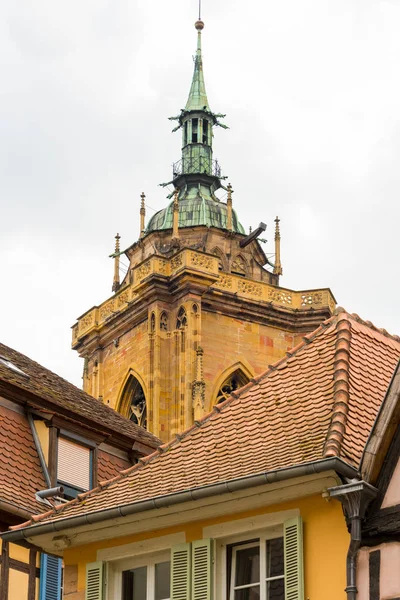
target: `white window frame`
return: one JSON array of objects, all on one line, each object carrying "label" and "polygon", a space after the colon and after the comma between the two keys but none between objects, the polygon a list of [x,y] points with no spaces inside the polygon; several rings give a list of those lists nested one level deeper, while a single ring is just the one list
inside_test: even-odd
[{"label": "white window frame", "polygon": [[125,571],[142,567],[147,567],[147,600],[154,600],[155,588],[155,565],[159,563],[171,561],[171,554],[169,550],[161,553],[151,554],[145,554],[140,556],[128,558],[121,560],[107,563],[108,585],[108,592],[106,596],[108,600],[122,600],[122,573]]},{"label": "white window frame", "polygon": [[238,543],[237,549],[241,549],[258,545],[260,548],[260,600],[266,600],[266,587],[267,581],[271,581],[282,577],[266,578],[266,571],[263,573],[261,565],[266,565],[266,541],[284,536],[283,524],[274,527],[258,530],[251,530],[231,537],[216,540],[216,558],[215,581],[215,596],[216,600],[232,600],[234,596],[232,592],[234,579],[234,556],[235,548],[232,548],[231,578],[229,582],[229,586],[230,594],[227,593],[228,582],[227,559],[227,552],[228,546],[233,546]]}]

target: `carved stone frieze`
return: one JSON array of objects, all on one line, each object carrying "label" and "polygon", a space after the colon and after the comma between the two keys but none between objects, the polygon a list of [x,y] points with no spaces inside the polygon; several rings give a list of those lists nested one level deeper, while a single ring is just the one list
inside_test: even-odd
[{"label": "carved stone frieze", "polygon": [[214,285],[221,288],[231,290],[233,287],[233,278],[229,276],[225,275],[220,275],[219,279],[218,280]]},{"label": "carved stone frieze", "polygon": [[118,295],[120,296],[117,297],[118,306],[121,306],[125,304],[129,301],[129,291],[127,290]]},{"label": "carved stone frieze", "polygon": [[269,301],[276,302],[280,304],[285,305],[291,306],[293,301],[292,294],[286,291],[282,290],[269,289],[268,297]]},{"label": "carved stone frieze", "polygon": [[301,306],[321,305],[322,303],[322,293],[320,292],[314,292],[316,293],[302,294],[301,297]]},{"label": "carved stone frieze", "polygon": [[150,260],[148,260],[139,267],[137,269],[135,273],[135,278],[137,282],[139,282],[147,276],[151,271],[151,264]]},{"label": "carved stone frieze", "polygon": [[158,261],[158,268],[159,272],[163,274],[168,275],[168,261],[160,259]]},{"label": "carved stone frieze", "polygon": [[175,271],[183,265],[183,263],[182,254],[178,254],[171,259],[171,265],[172,271]]},{"label": "carved stone frieze", "polygon": [[262,288],[261,286],[250,281],[239,281],[238,284],[238,290],[240,293],[244,293],[257,297],[261,297],[262,295]]},{"label": "carved stone frieze", "polygon": [[94,323],[94,310],[83,317],[79,322],[79,328],[80,332],[86,329]]},{"label": "carved stone frieze", "polygon": [[196,253],[192,252],[191,251],[190,256],[191,264],[195,266],[201,267],[208,270],[212,270],[213,266],[213,260],[211,257]]},{"label": "carved stone frieze", "polygon": [[114,301],[110,301],[100,308],[100,319],[103,320],[107,318],[109,316],[114,312]]}]

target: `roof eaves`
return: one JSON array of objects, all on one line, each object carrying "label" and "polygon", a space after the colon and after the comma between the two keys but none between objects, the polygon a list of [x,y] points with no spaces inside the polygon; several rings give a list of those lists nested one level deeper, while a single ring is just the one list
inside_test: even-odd
[{"label": "roof eaves", "polygon": [[[360,477],[357,469],[339,457],[329,457],[306,463],[295,464],[289,467],[254,474],[193,488],[187,489],[126,504],[99,510],[54,521],[40,522],[54,514],[62,512],[63,508],[76,502],[76,499],[62,506],[57,506],[54,510],[34,517],[30,520],[19,525],[11,527],[9,531],[0,534],[1,539],[18,542],[37,535],[64,530],[79,526],[92,524],[154,509],[164,508],[194,500],[198,500],[226,493],[231,493],[241,490],[303,476],[313,475],[329,471],[335,471],[344,477],[353,478]],[[89,493],[81,494],[86,498]]]}]

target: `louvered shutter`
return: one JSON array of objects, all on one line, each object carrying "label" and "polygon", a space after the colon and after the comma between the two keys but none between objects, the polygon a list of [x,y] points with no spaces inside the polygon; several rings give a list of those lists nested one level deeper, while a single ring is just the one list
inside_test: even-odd
[{"label": "louvered shutter", "polygon": [[194,541],[192,544],[192,596],[191,600],[212,600],[213,596],[213,543],[212,539]]},{"label": "louvered shutter", "polygon": [[172,547],[171,552],[171,600],[190,600],[191,570],[191,543],[185,543]]},{"label": "louvered shutter", "polygon": [[284,561],[285,583],[285,600],[304,600],[303,562],[303,539],[302,522],[301,517],[297,517],[284,522]]},{"label": "louvered shutter", "polygon": [[39,596],[40,600],[61,600],[61,584],[62,560],[46,554],[41,554],[40,581],[40,594]]},{"label": "louvered shutter", "polygon": [[104,573],[103,566],[103,562],[99,561],[98,562],[88,563],[86,566],[86,591],[85,600],[103,600]]}]

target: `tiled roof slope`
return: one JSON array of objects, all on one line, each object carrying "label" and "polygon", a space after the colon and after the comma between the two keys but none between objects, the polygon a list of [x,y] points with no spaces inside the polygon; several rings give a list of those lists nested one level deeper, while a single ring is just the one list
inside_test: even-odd
[{"label": "tiled roof slope", "polygon": [[56,407],[59,414],[71,416],[71,412],[100,426],[101,430],[112,430],[153,448],[157,447],[160,442],[155,436],[120,415],[112,409],[54,373],[22,354],[0,343],[0,358],[5,358],[24,372],[27,377],[7,367],[0,360],[0,380],[11,384],[17,388],[33,394]]},{"label": "tiled roof slope", "polygon": [[35,492],[47,488],[29,424],[25,416],[0,405],[0,502],[4,502],[10,505],[10,509],[21,509],[29,513],[38,513],[43,512],[44,506],[35,501]]},{"label": "tiled roof slope", "polygon": [[97,467],[98,471],[98,480],[102,481],[113,478],[121,471],[130,467],[132,465],[129,461],[119,457],[114,456],[108,453],[98,449],[98,463]]},{"label": "tiled roof slope", "polygon": [[353,465],[358,465],[364,445],[400,354],[400,339],[361,321],[357,316],[341,311],[324,323],[314,332],[305,336],[302,342],[283,359],[268,368],[266,372],[236,392],[193,427],[115,478],[55,510],[35,518],[24,526],[41,521],[56,520],[92,512],[249,475],[283,468],[332,456],[340,456]]}]

